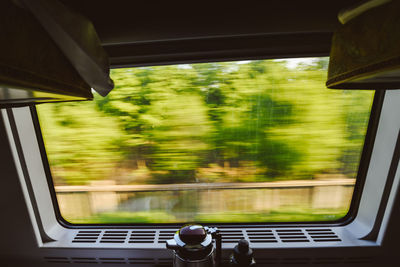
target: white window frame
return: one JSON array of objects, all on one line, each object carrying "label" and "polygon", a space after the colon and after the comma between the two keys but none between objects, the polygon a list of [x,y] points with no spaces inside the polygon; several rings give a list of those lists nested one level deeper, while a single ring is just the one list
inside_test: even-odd
[{"label": "white window frame", "polygon": [[[314,225],[292,225],[288,226],[280,225],[273,226],[265,225],[264,229],[268,228],[273,230],[291,228],[295,228],[305,230],[314,227],[330,228],[342,238],[342,242],[310,243],[262,243],[252,244],[258,257],[271,256],[271,251],[275,257],[305,257],[309,254],[315,255],[314,249],[320,249],[319,255],[327,257],[335,255],[339,252],[344,255],[369,255],[373,257],[380,253],[395,198],[398,193],[400,178],[400,173],[397,169],[398,162],[392,162],[400,130],[400,120],[398,116],[400,112],[400,90],[386,91],[384,99],[366,178],[356,217],[349,224],[328,226]],[[1,112],[4,122],[23,193],[29,211],[30,221],[34,230],[38,248],[42,250],[42,255],[53,256],[66,255],[70,257],[141,257],[145,258],[154,257],[170,257],[170,252],[166,250],[164,244],[83,244],[71,242],[78,232],[86,228],[69,228],[63,225],[57,220],[39,147],[30,108],[26,107],[17,107],[10,109],[2,109]],[[223,254],[226,259],[234,244],[223,244]],[[391,170],[395,171],[393,181],[388,181],[388,177]],[[101,231],[114,229],[119,227],[105,227],[100,227]],[[241,229],[252,225],[241,227],[233,225],[232,229]],[[381,223],[376,224],[379,213],[381,217]],[[134,226],[123,229],[136,230]],[[161,226],[156,229],[171,228]],[[137,227],[141,231],[147,227]],[[384,189],[388,194],[385,200]],[[155,229],[149,225],[148,229]],[[385,203],[382,208],[383,199]]]}]

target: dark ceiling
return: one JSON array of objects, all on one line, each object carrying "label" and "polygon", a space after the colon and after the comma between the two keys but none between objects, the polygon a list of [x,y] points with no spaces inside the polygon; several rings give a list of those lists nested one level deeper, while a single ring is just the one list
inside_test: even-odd
[{"label": "dark ceiling", "polygon": [[[264,57],[307,55],[314,51],[314,54],[326,54],[329,49],[330,38],[335,28],[339,26],[337,15],[341,9],[360,3],[360,0],[269,0],[253,2],[232,2],[225,4],[215,1],[220,4],[197,1],[190,4],[178,4],[165,1],[133,1],[115,0],[111,1],[77,0],[61,0],[65,5],[89,18],[95,26],[105,48],[110,55],[111,61],[114,65],[124,65],[129,64],[138,65],[155,64],[161,59],[160,64],[182,62],[186,57],[190,61],[216,60],[225,58],[231,54],[233,58],[250,58],[257,55]],[[214,50],[215,45],[217,52],[210,56],[210,50]],[[269,48],[273,51],[256,51]],[[224,55],[218,56],[223,49]]]}]

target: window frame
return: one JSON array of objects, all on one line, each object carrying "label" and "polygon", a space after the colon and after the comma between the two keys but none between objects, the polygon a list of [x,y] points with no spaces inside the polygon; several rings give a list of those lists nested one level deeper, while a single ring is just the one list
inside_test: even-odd
[{"label": "window frame", "polygon": [[[236,227],[253,225],[252,226],[268,225],[272,227],[300,225],[303,226],[342,226],[351,223],[355,218],[357,214],[370,162],[372,151],[374,144],[385,94],[385,90],[377,90],[374,94],[371,107],[370,115],[367,126],[366,133],[360,157],[360,161],[357,174],[352,197],[347,215],[337,220],[328,221],[284,222],[254,222],[248,223],[244,222],[232,223],[202,223],[203,225],[224,226],[232,226]],[[174,227],[181,226],[183,223],[122,223],[100,224],[78,224],[67,222],[62,216],[57,199],[54,185],[45,147],[38,116],[35,105],[30,106],[32,120],[34,124],[36,138],[39,145],[40,152],[52,201],[53,208],[58,222],[64,227],[72,229],[85,228],[99,228],[110,227],[114,228],[135,227],[151,227],[166,226]]]},{"label": "window frame", "polygon": [[[299,258],[315,261],[319,259],[331,259],[335,261],[340,261],[340,266],[347,266],[347,259],[374,261],[383,259],[382,250],[386,244],[390,243],[390,235],[394,231],[391,223],[396,216],[400,184],[400,177],[399,158],[394,157],[396,153],[400,157],[400,122],[397,115],[400,111],[400,91],[386,91],[370,165],[358,213],[350,223],[337,225],[317,225],[313,224],[275,225],[222,225],[221,230],[228,230],[236,229],[245,230],[278,231],[287,229],[305,232],[309,229],[329,228],[341,238],[341,242],[334,242],[284,243],[280,241],[276,243],[251,243],[258,261],[268,261],[271,257],[291,260]],[[131,232],[153,230],[157,232],[174,229],[180,226],[156,225],[138,226],[134,225],[124,226],[90,226],[70,227],[62,225],[56,218],[51,201],[48,187],[41,187],[48,182],[43,169],[43,162],[39,161],[40,153],[36,138],[30,107],[21,107],[0,111],[4,121],[4,131],[9,141],[10,151],[3,155],[8,155],[10,163],[15,162],[16,176],[23,191],[16,196],[27,204],[27,212],[22,212],[20,216],[29,220],[23,219],[24,226],[33,230],[35,235],[27,238],[33,242],[32,249],[41,249],[36,258],[43,261],[50,257],[70,259],[73,261],[74,257],[114,258],[117,256],[123,258],[171,258],[171,253],[165,249],[165,244],[160,243],[142,244],[105,244],[98,241],[94,244],[76,243],[72,241],[80,231],[89,231],[93,230],[102,232],[122,229]],[[231,252],[235,244],[223,242],[222,246],[224,258]],[[13,196],[14,192],[13,188],[4,188],[3,193],[7,196]],[[19,224],[8,224],[9,231],[18,231]],[[26,253],[21,251],[21,257],[27,258],[31,257]],[[390,174],[389,169],[396,170]],[[391,178],[393,183],[388,183]],[[370,234],[376,232],[376,236]]]}]

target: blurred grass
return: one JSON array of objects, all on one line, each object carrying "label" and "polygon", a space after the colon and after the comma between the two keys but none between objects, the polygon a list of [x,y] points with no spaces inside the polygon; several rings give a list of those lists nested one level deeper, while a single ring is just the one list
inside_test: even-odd
[{"label": "blurred grass", "polygon": [[242,214],[240,213],[228,212],[220,214],[200,214],[196,217],[197,221],[204,223],[212,223],[216,222],[223,223],[237,223],[241,222],[250,223],[255,222],[253,223],[267,222],[265,223],[280,222],[294,222],[327,221],[333,221],[338,220],[342,218],[347,214],[347,210],[342,210],[326,209],[320,210],[295,208],[291,207],[290,209],[273,210],[268,213],[248,213]]},{"label": "blurred grass", "polygon": [[194,215],[194,221],[185,221],[179,220],[173,215],[163,211],[135,212],[122,212],[100,213],[94,216],[85,218],[65,218],[69,223],[78,224],[124,224],[147,223],[187,223],[191,222],[202,223],[262,223],[285,222],[296,222],[335,221],[344,217],[348,211],[343,209],[318,209],[296,208],[291,207],[289,208],[282,208],[278,210],[272,210],[268,212],[262,213],[253,212],[249,213],[237,213],[233,212],[213,213],[203,213]]},{"label": "blurred grass", "polygon": [[96,215],[91,217],[81,218],[63,218],[68,222],[74,224],[120,224],[127,223],[131,224],[138,223],[172,223],[176,222],[176,218],[172,215],[162,211],[151,211],[147,212],[120,212],[100,213]]}]

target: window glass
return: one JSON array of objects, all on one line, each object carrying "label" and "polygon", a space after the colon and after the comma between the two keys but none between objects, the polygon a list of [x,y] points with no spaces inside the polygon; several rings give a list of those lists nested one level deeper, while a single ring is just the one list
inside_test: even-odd
[{"label": "window glass", "polygon": [[303,58],[279,60],[262,60],[113,69],[111,75],[117,87],[105,98],[95,94],[94,101],[42,104],[37,106],[38,114],[60,211],[64,219],[71,223],[113,223],[254,222],[329,221],[341,219],[349,210],[373,99],[373,91],[331,90],[325,88],[328,58]]}]

